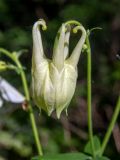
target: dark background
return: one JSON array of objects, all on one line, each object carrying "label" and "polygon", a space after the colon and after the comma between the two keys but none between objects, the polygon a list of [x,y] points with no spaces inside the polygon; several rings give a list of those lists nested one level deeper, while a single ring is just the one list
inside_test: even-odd
[{"label": "dark background", "polygon": [[[30,85],[31,77],[30,73],[31,67],[32,45],[32,37],[31,33],[34,22],[41,18],[46,20],[48,28],[46,32],[42,32],[42,36],[45,54],[49,57],[51,57],[55,35],[61,23],[72,19],[80,21],[84,25],[86,29],[90,29],[94,27],[101,27],[103,30],[93,31],[90,38],[92,51],[92,90],[93,94],[92,98],[94,134],[97,134],[101,140],[102,140],[113,112],[120,89],[120,61],[119,57],[120,53],[120,0],[50,0],[0,0],[0,46],[10,51],[18,51],[22,49],[26,49],[29,51],[21,56],[21,60],[26,69],[26,73],[29,85]],[[82,54],[79,63],[78,68],[79,76],[76,91],[68,110],[68,117],[63,113],[60,120],[57,120],[55,114],[53,113],[52,117],[48,117],[43,111],[40,115],[38,107],[34,107],[36,119],[43,148],[45,153],[56,153],[60,152],[83,151],[86,143],[88,139],[87,124],[86,88],[86,54]],[[4,105],[0,110],[0,160],[25,160],[30,159],[30,157],[37,154],[29,120],[27,113],[23,111],[21,105],[12,104],[5,102]],[[107,148],[105,154],[112,159],[120,160],[120,132],[119,127],[120,122],[119,118]],[[23,92],[20,79],[13,71],[9,71],[0,74],[16,87],[19,91]],[[75,45],[79,37],[73,36],[70,43],[71,50]],[[8,59],[4,57],[0,57],[0,59],[8,61]]]}]

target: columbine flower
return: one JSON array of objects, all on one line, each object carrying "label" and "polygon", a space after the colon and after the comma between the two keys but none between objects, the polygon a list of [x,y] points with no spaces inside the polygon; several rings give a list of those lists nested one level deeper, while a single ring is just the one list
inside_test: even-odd
[{"label": "columbine flower", "polygon": [[71,55],[69,57],[69,50],[68,48],[69,44],[69,40],[71,27],[69,23],[63,23],[57,34],[53,51],[53,55],[52,60],[46,58],[45,54],[44,54],[42,42],[41,38],[41,34],[39,28],[41,25],[43,30],[47,28],[44,20],[39,20],[34,24],[33,29],[33,46],[32,67],[32,95],[35,102],[38,107],[46,111],[49,115],[55,110],[56,110],[57,116],[59,119],[61,112],[65,109],[67,112],[67,108],[74,94],[76,85],[77,75],[77,66],[82,48],[86,38],[86,32],[83,26],[82,25],[78,25],[74,27],[73,31],[77,33],[77,30],[82,30],[82,34],[80,39],[73,51]]}]

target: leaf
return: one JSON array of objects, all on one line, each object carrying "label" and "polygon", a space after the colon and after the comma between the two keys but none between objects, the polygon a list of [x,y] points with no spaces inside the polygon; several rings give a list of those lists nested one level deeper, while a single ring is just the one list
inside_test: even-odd
[{"label": "leaf", "polygon": [[111,160],[108,158],[103,156],[101,157],[96,157],[95,160]]},{"label": "leaf", "polygon": [[35,157],[30,160],[92,160],[92,158],[91,157],[86,155],[82,153],[64,153],[66,154],[61,154],[51,155],[47,155],[40,157]]},{"label": "leaf", "polygon": [[[97,155],[99,155],[99,151],[101,147],[100,139],[96,136],[95,135],[93,139],[94,143],[95,153]],[[86,145],[84,151],[84,152],[92,155],[92,150],[90,140]]]}]

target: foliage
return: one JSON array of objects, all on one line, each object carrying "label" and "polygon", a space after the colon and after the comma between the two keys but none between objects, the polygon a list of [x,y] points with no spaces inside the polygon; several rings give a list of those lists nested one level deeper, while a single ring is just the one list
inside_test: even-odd
[{"label": "foliage", "polygon": [[91,157],[89,156],[87,156],[82,153],[73,153],[69,154],[65,154],[51,155],[47,155],[43,157],[38,157],[31,159],[34,160],[74,160],[72,159],[76,160],[80,159],[81,160],[91,159]]},{"label": "foliage", "polygon": [[[99,138],[96,136],[94,136],[94,142],[95,150],[95,154],[99,156],[99,152],[101,147],[101,144]],[[92,154],[91,146],[90,142],[88,142],[85,147],[84,151],[85,153]]]}]

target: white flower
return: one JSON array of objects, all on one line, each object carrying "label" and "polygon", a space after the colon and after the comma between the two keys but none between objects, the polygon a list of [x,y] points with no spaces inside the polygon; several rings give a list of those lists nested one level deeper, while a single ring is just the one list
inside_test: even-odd
[{"label": "white flower", "polygon": [[39,20],[34,24],[33,29],[33,46],[32,67],[32,95],[35,102],[38,107],[46,111],[49,116],[55,109],[56,111],[57,116],[59,119],[61,112],[65,109],[67,112],[67,108],[74,94],[76,86],[77,76],[77,66],[82,48],[86,38],[86,32],[83,26],[82,25],[76,26],[73,30],[77,32],[79,28],[82,32],[82,34],[80,39],[73,51],[71,55],[69,57],[69,49],[68,51],[70,33],[71,27],[68,23],[63,23],[56,37],[53,51],[53,55],[52,60],[46,58],[45,54],[44,54],[42,42],[41,38],[41,34],[39,28],[41,25],[43,30],[47,28],[44,20]]},{"label": "white flower", "polygon": [[0,76],[0,97],[1,95],[0,99],[1,97],[0,101],[2,101],[2,99],[9,102],[16,103],[23,103],[25,101],[25,97],[13,86],[3,78]]}]

